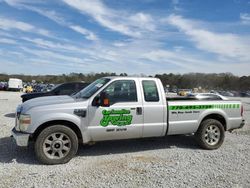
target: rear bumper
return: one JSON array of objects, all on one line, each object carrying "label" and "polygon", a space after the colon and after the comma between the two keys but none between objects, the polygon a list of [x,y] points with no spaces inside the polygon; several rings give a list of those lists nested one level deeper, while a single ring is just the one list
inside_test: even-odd
[{"label": "rear bumper", "polygon": [[236,127],[229,130],[227,131],[232,132],[234,130],[242,128],[245,124],[245,120],[243,119],[242,119],[240,124],[239,127]]},{"label": "rear bumper", "polygon": [[245,124],[245,120],[243,118],[239,128],[242,128]]},{"label": "rear bumper", "polygon": [[15,140],[15,141],[18,147],[19,146],[24,147],[28,146],[28,143],[30,135],[31,134],[19,132],[14,129],[16,128],[12,129],[12,135]]}]

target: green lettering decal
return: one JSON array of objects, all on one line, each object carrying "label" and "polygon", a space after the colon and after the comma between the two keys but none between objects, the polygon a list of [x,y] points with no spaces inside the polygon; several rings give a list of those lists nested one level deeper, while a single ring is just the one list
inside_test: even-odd
[{"label": "green lettering decal", "polygon": [[100,125],[104,127],[105,127],[111,124],[111,125],[122,126],[130,125],[132,122],[133,117],[134,116],[130,115],[130,110],[123,109],[121,110],[117,110],[111,109],[113,110],[104,110],[102,111],[103,117],[100,122]]},{"label": "green lettering decal", "polygon": [[169,110],[173,110],[171,111],[178,110],[198,110],[213,109],[217,108],[220,109],[236,108],[240,108],[240,105],[238,104],[215,104],[211,105],[191,105],[175,106],[169,106]]}]

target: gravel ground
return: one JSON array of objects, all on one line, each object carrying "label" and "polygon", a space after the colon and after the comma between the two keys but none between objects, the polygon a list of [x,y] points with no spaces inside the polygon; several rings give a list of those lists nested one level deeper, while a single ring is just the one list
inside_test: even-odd
[{"label": "gravel ground", "polygon": [[[32,146],[26,149],[16,147],[10,135],[10,131],[14,125],[14,114],[16,106],[21,102],[19,95],[21,93],[9,92],[0,92],[0,187],[97,187],[217,187],[250,187],[250,126],[248,123],[244,128],[231,133],[227,132],[224,144],[217,150],[209,151],[200,149],[192,136],[172,136],[164,138],[158,138],[131,140],[100,142],[91,147],[81,146],[77,156],[68,163],[63,165],[48,166],[39,164],[34,155]],[[250,98],[244,98],[244,115],[248,122],[250,122]]]}]

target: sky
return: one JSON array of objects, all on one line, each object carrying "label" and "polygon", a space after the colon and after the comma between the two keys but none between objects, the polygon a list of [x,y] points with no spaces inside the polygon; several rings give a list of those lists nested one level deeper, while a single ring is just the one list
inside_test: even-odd
[{"label": "sky", "polygon": [[0,73],[41,75],[50,74],[67,74],[72,72],[81,73],[108,72],[152,75],[166,73],[188,73],[192,72],[213,73],[230,72],[238,76],[250,75],[250,0],[126,0],[35,0],[0,0]]}]

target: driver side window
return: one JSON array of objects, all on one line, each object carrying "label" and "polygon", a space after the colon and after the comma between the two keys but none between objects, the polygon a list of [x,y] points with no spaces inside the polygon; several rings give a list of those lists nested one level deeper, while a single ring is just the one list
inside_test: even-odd
[{"label": "driver side window", "polygon": [[134,81],[132,80],[118,80],[120,81],[115,81],[112,83],[106,88],[105,88],[103,92],[105,92],[106,95],[110,101],[110,104],[113,104],[119,102],[137,102],[137,98],[136,85]]}]

